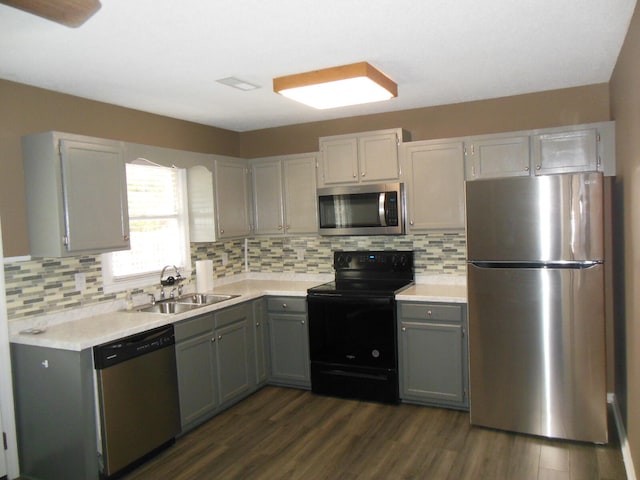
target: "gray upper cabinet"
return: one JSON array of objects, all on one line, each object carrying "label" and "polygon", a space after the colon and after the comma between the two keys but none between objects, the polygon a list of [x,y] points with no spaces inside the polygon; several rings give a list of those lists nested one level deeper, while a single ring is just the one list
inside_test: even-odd
[{"label": "gray upper cabinet", "polygon": [[533,151],[534,171],[535,175],[592,171],[597,171],[600,163],[600,159],[598,150],[599,136],[597,128],[590,128],[581,130],[565,131],[554,133],[538,134],[533,136]]},{"label": "gray upper cabinet", "polygon": [[399,161],[398,148],[403,139],[403,129],[390,129],[363,133],[323,137],[319,139],[320,152],[318,179],[319,186],[324,186],[359,183],[372,183],[399,180]]},{"label": "gray upper cabinet", "polygon": [[417,233],[432,230],[464,229],[464,154],[462,141],[422,141],[403,144],[401,151],[403,176],[405,180],[407,203],[407,228],[410,233]]},{"label": "gray upper cabinet", "polygon": [[502,177],[540,175],[581,172],[601,171],[608,176],[615,176],[615,122],[601,122],[597,123],[550,128],[465,138],[466,165],[465,180]]},{"label": "gray upper cabinet", "polygon": [[240,159],[236,160],[215,160],[215,200],[217,220],[217,233],[219,239],[223,239],[248,236],[251,232],[250,197],[249,169],[246,161]]},{"label": "gray upper cabinet", "polygon": [[318,228],[317,219],[316,174],[316,154],[310,154],[273,157],[251,161],[254,223],[255,233],[272,235],[277,234],[297,234],[316,233]]},{"label": "gray upper cabinet", "polygon": [[467,160],[467,170],[466,175],[467,179],[493,178],[497,177],[528,176],[530,169],[530,155],[529,136],[520,134],[510,135],[501,134],[474,138],[468,140],[465,144]]},{"label": "gray upper cabinet", "polygon": [[124,250],[130,248],[126,176],[123,144],[118,142],[56,132],[46,132],[23,137],[23,155],[31,256],[37,257],[57,257]]}]

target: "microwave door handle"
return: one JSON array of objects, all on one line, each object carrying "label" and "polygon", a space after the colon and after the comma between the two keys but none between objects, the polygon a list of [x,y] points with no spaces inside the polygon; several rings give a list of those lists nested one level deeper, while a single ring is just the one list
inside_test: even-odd
[{"label": "microwave door handle", "polygon": [[386,194],[385,192],[381,192],[380,194],[379,192],[379,215],[380,225],[385,227],[387,226],[386,222],[385,213],[385,200]]}]

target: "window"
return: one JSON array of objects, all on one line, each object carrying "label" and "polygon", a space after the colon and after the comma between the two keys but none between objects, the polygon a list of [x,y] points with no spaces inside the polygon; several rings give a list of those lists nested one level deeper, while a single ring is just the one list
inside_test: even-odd
[{"label": "window", "polygon": [[102,254],[103,287],[105,292],[112,292],[158,284],[160,272],[165,265],[176,265],[184,276],[190,274],[191,267],[189,245],[185,169],[180,169],[127,163],[126,167],[131,250]]}]

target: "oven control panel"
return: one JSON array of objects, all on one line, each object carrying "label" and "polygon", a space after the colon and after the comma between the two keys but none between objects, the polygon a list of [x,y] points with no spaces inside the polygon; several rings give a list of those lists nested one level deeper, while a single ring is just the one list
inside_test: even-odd
[{"label": "oven control panel", "polygon": [[351,252],[334,252],[334,267],[336,271],[347,270],[355,271],[390,272],[409,272],[413,270],[413,251],[353,251]]}]

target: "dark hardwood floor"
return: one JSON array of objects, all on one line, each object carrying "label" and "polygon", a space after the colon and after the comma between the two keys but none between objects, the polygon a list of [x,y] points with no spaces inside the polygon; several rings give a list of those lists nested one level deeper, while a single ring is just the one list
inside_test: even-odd
[{"label": "dark hardwood floor", "polygon": [[379,479],[444,479],[539,480],[626,479],[615,427],[610,421],[610,443],[605,446],[550,440],[469,426],[469,413],[404,404],[393,406],[318,396],[306,391],[268,386],[178,440],[175,445],[128,475],[125,480],[158,479],[190,480],[195,479],[332,479],[348,480]]}]

